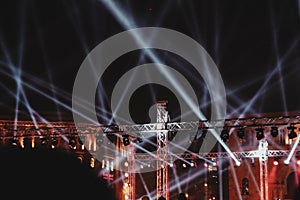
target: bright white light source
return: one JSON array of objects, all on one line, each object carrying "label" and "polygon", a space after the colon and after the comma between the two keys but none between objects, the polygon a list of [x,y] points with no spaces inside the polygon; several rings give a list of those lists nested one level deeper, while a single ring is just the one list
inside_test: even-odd
[{"label": "bright white light source", "polygon": [[284,159],[284,164],[288,165],[290,163],[288,159],[286,159],[285,161]]}]

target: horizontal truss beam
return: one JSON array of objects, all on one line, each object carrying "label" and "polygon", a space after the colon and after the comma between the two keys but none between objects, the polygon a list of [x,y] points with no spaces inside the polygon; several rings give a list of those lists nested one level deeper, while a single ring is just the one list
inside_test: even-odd
[{"label": "horizontal truss beam", "polygon": [[[211,152],[209,153],[193,153],[195,154],[186,153],[173,155],[171,154],[168,155],[168,161],[173,161],[179,158],[179,157],[185,160],[201,159],[205,158],[206,159],[213,159],[215,160],[225,158],[230,158],[230,155],[226,152]],[[262,152],[258,151],[248,151],[246,152],[233,152],[233,153],[236,157],[240,159],[245,158],[260,158]],[[268,150],[267,155],[267,157],[286,157],[289,155],[290,151],[288,150]],[[134,158],[140,161],[144,160],[148,161],[155,160],[157,159],[155,157],[148,154],[136,154]],[[300,151],[296,151],[298,152],[295,152],[296,156],[300,156]]]},{"label": "horizontal truss beam", "polygon": [[[40,122],[34,123],[30,121],[18,121],[16,125],[14,121],[10,120],[0,120],[0,139],[16,137],[60,137],[61,135],[70,136],[83,136],[86,134],[130,134],[137,134],[134,136],[145,136],[144,134],[148,132],[156,132],[160,130],[178,131],[187,130],[191,130],[199,128],[223,128],[223,125],[227,127],[243,127],[264,126],[300,124],[300,118],[299,114],[294,116],[264,117],[239,118],[220,120],[184,122],[155,123],[128,125],[99,125],[83,123],[76,123],[76,127],[74,122],[48,122],[50,123]],[[176,156],[169,154],[169,160],[173,160],[180,156],[184,159],[204,158],[211,159],[230,158],[229,154],[226,152],[218,152],[212,153],[184,154],[176,155]],[[256,151],[249,151],[247,152],[232,152],[238,158],[257,158],[260,156],[260,152]],[[290,151],[286,150],[268,150],[268,157],[287,157]],[[147,154],[137,154],[135,159],[142,160],[151,160],[156,159]],[[294,153],[298,156],[300,155],[299,151]]]},{"label": "horizontal truss beam", "polygon": [[14,130],[15,124],[14,120],[0,120],[0,129],[3,133],[3,131],[36,130],[47,130],[51,129],[58,130],[66,130],[76,132],[88,132],[93,133],[97,132],[112,133],[120,133],[124,132],[128,133],[141,132],[139,133],[150,132],[155,132],[159,130],[191,130],[197,128],[223,128],[223,126],[230,127],[242,127],[265,126],[275,126],[293,124],[300,124],[300,115],[293,116],[288,116],[266,117],[237,118],[226,119],[218,120],[205,120],[186,122],[179,122],[157,123],[140,124],[126,125],[108,125],[81,123],[76,123],[76,127],[74,122],[51,122],[47,123],[43,122],[37,122],[36,124],[30,121],[18,121],[16,125],[17,125],[17,130]]}]

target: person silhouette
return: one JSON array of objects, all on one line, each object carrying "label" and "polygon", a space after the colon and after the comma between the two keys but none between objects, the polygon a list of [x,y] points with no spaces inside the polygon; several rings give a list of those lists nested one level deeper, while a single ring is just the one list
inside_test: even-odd
[{"label": "person silhouette", "polygon": [[293,196],[293,200],[299,200],[300,198],[300,184],[296,189]]},{"label": "person silhouette", "polygon": [[178,200],[187,200],[187,198],[185,194],[183,193],[179,193],[178,198]]},{"label": "person silhouette", "polygon": [[140,199],[143,200],[149,200],[151,199],[147,196],[144,196]]},{"label": "person silhouette", "polygon": [[0,169],[1,177],[0,181],[1,185],[1,195],[11,200],[29,198],[34,200],[47,198],[58,199],[100,199],[104,197],[109,200],[113,200],[116,199],[112,190],[104,181],[93,172],[91,168],[80,163],[76,156],[68,152],[68,153],[62,150],[44,149],[39,149],[37,148],[28,150],[19,148],[5,148],[0,151],[1,164]]},{"label": "person silhouette", "polygon": [[166,198],[162,196],[161,196],[157,199],[160,200],[166,200]]}]

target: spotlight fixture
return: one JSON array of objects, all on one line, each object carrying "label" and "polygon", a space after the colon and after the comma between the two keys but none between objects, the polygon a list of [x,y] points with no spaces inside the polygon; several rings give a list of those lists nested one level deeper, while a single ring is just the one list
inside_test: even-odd
[{"label": "spotlight fixture", "polygon": [[170,163],[169,165],[170,167],[174,167],[175,168],[176,167],[175,163]]},{"label": "spotlight fixture", "polygon": [[228,128],[224,127],[226,128],[223,128],[222,132],[221,130],[221,138],[224,142],[228,142],[227,141],[229,138],[229,132]]},{"label": "spotlight fixture", "polygon": [[274,158],[273,165],[276,166],[280,163],[279,162],[278,158]]},{"label": "spotlight fixture", "polygon": [[288,135],[289,139],[293,139],[297,137],[297,133],[295,131],[296,127],[295,127],[292,125],[286,128],[289,130],[289,134]]},{"label": "spotlight fixture", "polygon": [[142,143],[143,141],[143,139],[139,137],[136,138],[138,139],[136,139],[138,143]]},{"label": "spotlight fixture", "polygon": [[257,140],[260,140],[264,138],[265,137],[264,134],[264,128],[260,127],[259,127],[255,129],[256,131],[256,136]]},{"label": "spotlight fixture", "polygon": [[194,167],[195,165],[194,161],[193,160],[190,164],[191,167]]},{"label": "spotlight fixture", "polygon": [[235,166],[236,167],[242,166],[241,165],[241,161],[237,160],[239,161],[236,161]]},{"label": "spotlight fixture", "polygon": [[52,139],[51,137],[51,145],[53,148],[58,144],[58,140],[57,139],[53,137]]},{"label": "spotlight fixture", "polygon": [[202,129],[202,131],[201,138],[205,138],[208,132],[208,127],[207,129],[206,127]]},{"label": "spotlight fixture", "polygon": [[41,137],[40,140],[41,145],[46,145],[48,141],[49,140],[45,137]]},{"label": "spotlight fixture", "polygon": [[70,137],[69,140],[69,145],[73,148],[77,147],[76,146],[76,141],[75,137]]},{"label": "spotlight fixture", "polygon": [[78,142],[80,145],[84,145],[84,138],[82,137],[80,138],[78,138]]},{"label": "spotlight fixture", "polygon": [[11,141],[11,145],[14,146],[18,146],[19,141],[18,140],[17,138],[12,138]]},{"label": "spotlight fixture", "polygon": [[130,143],[129,135],[125,134],[126,135],[122,135],[123,142],[124,146],[128,146]]},{"label": "spotlight fixture", "polygon": [[176,135],[177,131],[175,130],[171,130],[169,131],[168,132],[168,139],[169,141],[173,140],[173,139]]},{"label": "spotlight fixture", "polygon": [[254,167],[255,166],[255,162],[254,158],[251,158],[250,161],[251,166]]},{"label": "spotlight fixture", "polygon": [[195,139],[197,140],[200,139],[204,139],[206,136],[208,131],[208,127],[199,128],[201,127],[199,127],[196,133]]},{"label": "spotlight fixture", "polygon": [[142,143],[143,141],[143,139],[139,137],[138,137],[134,140],[132,141],[135,143]]},{"label": "spotlight fixture", "polygon": [[249,182],[248,178],[243,178],[242,183],[242,195],[249,195]]},{"label": "spotlight fixture", "polygon": [[243,127],[239,127],[241,128],[238,128],[237,133],[237,135],[240,139],[244,139],[245,135],[245,129]]},{"label": "spotlight fixture", "polygon": [[278,127],[274,126],[272,126],[271,129],[270,133],[272,137],[277,137],[278,135]]}]

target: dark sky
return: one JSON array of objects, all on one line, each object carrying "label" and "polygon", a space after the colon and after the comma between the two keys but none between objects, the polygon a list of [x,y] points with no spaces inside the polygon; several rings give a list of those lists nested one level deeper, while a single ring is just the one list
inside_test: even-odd
[{"label": "dark sky", "polygon": [[[126,1],[112,1],[125,20],[132,22],[136,27],[163,27],[179,31],[191,37],[204,47],[216,64],[224,81],[228,101],[227,114],[262,113],[292,111],[300,110],[300,95],[298,94],[300,82],[300,6],[298,1],[267,1],[263,0],[241,1],[207,1],[191,0],[187,1],[171,0],[164,1],[152,0],[128,0]],[[68,107],[72,106],[71,101],[72,89],[76,74],[82,62],[89,52],[100,43],[111,36],[127,29],[105,1],[87,0],[53,0],[49,1],[27,0],[10,0],[0,2],[0,109],[2,118],[13,119],[16,106],[17,84],[16,77],[20,74],[22,86],[19,108],[20,112],[30,115],[29,109],[46,118],[54,117],[60,121],[59,113],[70,115],[71,111],[53,101],[54,98]],[[168,99],[174,118],[178,113],[176,99],[171,91],[159,85],[148,85],[141,88],[135,92],[131,99],[130,106],[132,117],[138,122],[147,122],[146,110],[158,99]],[[187,78],[197,93],[199,104],[206,104],[201,107],[206,114],[210,112],[210,99],[207,95],[207,89],[200,76],[195,76],[191,66],[179,57],[168,52],[154,51],[166,64],[175,68]],[[103,80],[105,84],[105,94],[100,94],[108,103],[114,84],[123,74],[134,66],[152,61],[147,56],[142,58],[143,50],[128,53],[117,59],[110,67]],[[43,93],[37,92],[36,88]]]}]

